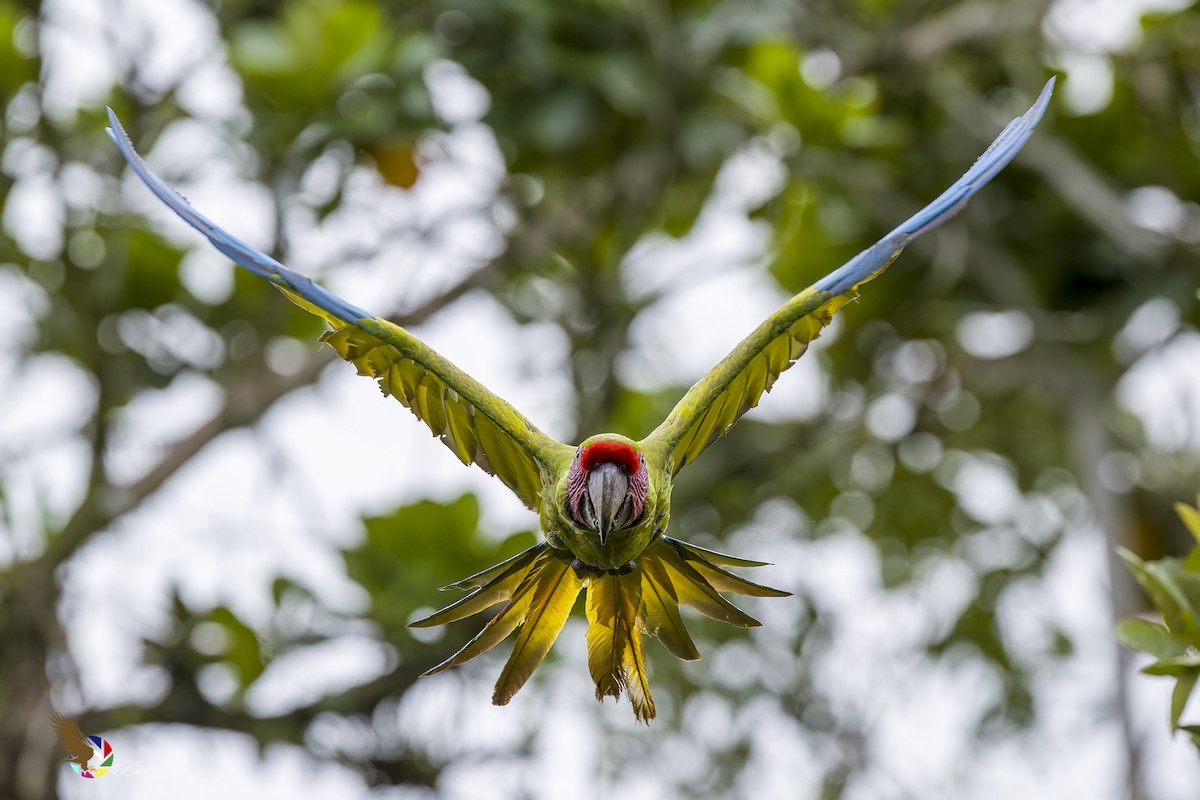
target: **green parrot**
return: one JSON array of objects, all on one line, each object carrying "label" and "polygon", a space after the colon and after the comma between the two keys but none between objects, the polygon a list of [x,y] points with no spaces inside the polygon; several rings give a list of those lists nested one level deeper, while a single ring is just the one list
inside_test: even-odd
[{"label": "green parrot", "polygon": [[519,412],[398,325],[357,308],[217,227],[147,167],[111,108],[109,133],[136,174],[165,204],[233,261],[274,284],[293,302],[329,323],[322,340],[416,415],[465,465],[474,463],[509,487],[538,516],[544,541],[503,562],[449,586],[470,594],[412,626],[443,625],[499,605],[499,610],[467,645],[427,674],[463,664],[517,632],[513,649],[496,685],[492,702],[506,705],[543,660],[562,629],[580,593],[586,591],[588,665],[598,698],[628,696],[637,720],[645,723],[655,717],[643,647],[644,635],[656,636],[679,659],[694,660],[701,656],[683,623],[679,606],[686,605],[714,619],[746,628],[760,624],[723,597],[722,593],[778,597],[789,594],[742,579],[726,568],[761,566],[765,563],[721,554],[667,536],[673,478],[756,404],[863,284],[880,274],[910,242],[950,218],[1018,153],[1045,112],[1053,87],[1052,77],[1031,109],[1008,125],[968,172],[933,202],[855,258],[787,301],[689,390],[660,425],[640,442],[616,433],[601,433],[571,447],[544,434]]}]

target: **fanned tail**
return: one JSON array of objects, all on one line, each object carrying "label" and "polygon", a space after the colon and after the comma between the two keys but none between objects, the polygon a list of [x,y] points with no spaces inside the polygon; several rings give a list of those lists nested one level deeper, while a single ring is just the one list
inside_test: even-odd
[{"label": "fanned tail", "polygon": [[647,723],[656,716],[650,689],[643,645],[643,635],[658,636],[670,652],[684,660],[699,660],[700,654],[684,624],[678,606],[689,605],[717,620],[744,627],[758,626],[758,622],[721,597],[720,591],[745,595],[778,597],[790,594],[745,580],[725,570],[722,566],[759,566],[764,564],[699,548],[665,536],[642,551],[632,570],[624,574],[607,573],[587,579],[588,653],[589,670],[596,685],[597,698],[628,696],[637,721]]},{"label": "fanned tail", "polygon": [[427,617],[410,623],[410,627],[428,627],[460,620],[500,603],[506,603],[476,636],[454,655],[425,673],[431,675],[462,664],[492,649],[520,627],[513,651],[496,684],[492,702],[497,705],[507,704],[540,664],[560,633],[583,585],[582,581],[566,561],[545,543],[540,543],[501,563],[462,580],[447,588],[474,590],[468,596]]},{"label": "fanned tail", "polygon": [[543,543],[447,587],[472,591],[466,597],[410,626],[425,627],[453,622],[502,603],[501,609],[467,645],[445,661],[428,671],[427,675],[457,666],[491,649],[520,628],[513,650],[499,677],[493,696],[493,704],[506,705],[542,662],[564,626],[580,592],[586,587],[588,664],[598,698],[628,696],[637,722],[648,723],[657,715],[650,688],[643,639],[646,634],[658,637],[672,654],[684,660],[697,660],[701,656],[684,623],[678,606],[687,605],[716,620],[747,628],[760,624],[721,596],[721,592],[776,598],[790,594],[748,581],[723,568],[729,566],[750,567],[764,564],[717,553],[664,536],[645,549],[627,573],[603,573],[582,579],[562,554]]}]

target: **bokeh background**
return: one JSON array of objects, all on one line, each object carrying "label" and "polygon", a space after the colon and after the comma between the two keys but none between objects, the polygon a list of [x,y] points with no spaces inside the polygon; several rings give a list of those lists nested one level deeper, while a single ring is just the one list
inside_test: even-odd
[{"label": "bokeh background", "polygon": [[[1200,795],[1200,765],[1191,746],[1167,733],[1170,685],[1114,643],[1113,620],[1148,608],[1113,552],[1121,544],[1148,558],[1184,551],[1187,536],[1170,509],[1199,489],[1200,15],[1188,0],[724,0],[720,2],[475,0],[393,4],[363,0],[0,0],[0,797],[577,798],[1055,798],[1192,800]],[[459,463],[400,407],[315,344],[320,325],[209,249],[135,182],[104,133],[104,105],[114,106],[149,162],[212,218],[359,304],[405,325],[568,443],[600,429],[645,436],[687,387],[779,303],[875,240],[950,184],[1054,73],[1060,84],[1050,112],[1023,153],[960,217],[913,247],[849,309],[755,412],[679,479],[672,535],[774,564],[752,576],[796,595],[745,604],[765,625],[745,632],[688,616],[705,659],[686,665],[648,644],[659,720],[640,728],[625,705],[594,703],[580,619],[572,619],[548,661],[506,709],[487,702],[506,648],[434,679],[416,677],[458,647],[481,623],[414,633],[404,623],[446,601],[435,589],[533,543],[535,520],[499,483]],[[54,707],[112,741],[123,769],[95,782],[71,774],[45,717]]]}]

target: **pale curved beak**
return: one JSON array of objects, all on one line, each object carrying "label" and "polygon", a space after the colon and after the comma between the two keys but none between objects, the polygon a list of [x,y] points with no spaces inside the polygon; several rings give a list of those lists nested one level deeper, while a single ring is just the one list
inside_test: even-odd
[{"label": "pale curved beak", "polygon": [[584,500],[584,515],[590,527],[597,531],[601,544],[605,543],[607,537],[611,531],[621,529],[628,521],[630,506],[628,501],[629,483],[628,478],[618,465],[611,463],[603,463],[598,465],[589,472],[587,491]]}]

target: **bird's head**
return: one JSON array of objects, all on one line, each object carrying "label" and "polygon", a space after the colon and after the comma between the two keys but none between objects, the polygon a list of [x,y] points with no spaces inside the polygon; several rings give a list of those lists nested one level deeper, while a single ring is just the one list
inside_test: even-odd
[{"label": "bird's head", "polygon": [[649,485],[649,478],[644,455],[630,439],[612,435],[603,435],[589,439],[578,447],[568,474],[568,488],[567,497],[570,514],[578,525],[596,532],[603,546],[611,532],[631,527],[640,520],[645,506]]}]

